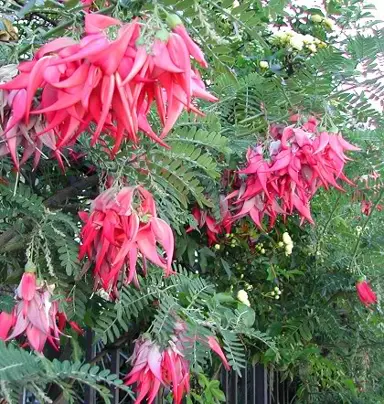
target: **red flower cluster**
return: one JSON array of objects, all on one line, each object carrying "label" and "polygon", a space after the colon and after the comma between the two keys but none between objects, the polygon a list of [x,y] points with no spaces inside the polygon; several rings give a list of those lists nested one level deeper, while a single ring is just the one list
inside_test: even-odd
[{"label": "red flower cluster", "polygon": [[[66,324],[67,318],[65,314],[58,311],[58,301],[52,301],[52,286],[48,286],[44,283],[38,285],[35,273],[31,272],[25,272],[16,291],[16,299],[18,301],[10,314],[5,312],[0,313],[0,339],[5,340],[10,340],[25,334],[30,346],[37,351],[42,352],[47,340],[55,349],[59,349],[59,337]],[[78,332],[81,332],[76,323],[70,321],[70,325]]]},{"label": "red flower cluster", "polygon": [[[66,37],[56,39],[44,45],[36,54],[32,61],[22,62],[18,67],[19,75],[7,83],[0,85],[0,89],[13,91],[11,104],[12,117],[3,134],[13,157],[16,153],[16,140],[10,140],[11,130],[20,123],[29,124],[31,115],[42,115],[48,126],[36,135],[53,131],[56,137],[54,145],[58,149],[72,145],[83,131],[88,130],[95,124],[91,145],[97,143],[102,132],[112,137],[114,144],[112,156],[118,151],[123,140],[126,139],[137,144],[139,130],[162,146],[168,147],[162,139],[167,135],[184,109],[203,115],[191,102],[194,97],[216,102],[216,98],[207,92],[198,72],[191,67],[191,56],[202,66],[207,66],[202,53],[198,46],[194,43],[182,25],[177,24],[172,33],[164,30],[157,32],[154,39],[143,37],[142,24],[136,20],[128,24],[107,16],[89,13],[85,18],[85,36],[78,42]],[[163,129],[159,137],[153,130],[147,118],[154,103]],[[36,107],[33,102],[36,95],[41,105]],[[154,42],[149,45],[143,43],[143,39]],[[60,154],[56,153],[59,162],[63,166]],[[109,39],[112,34],[117,34],[116,40]]]},{"label": "red flower cluster", "polygon": [[[197,222],[198,228],[203,229],[206,225],[206,231],[208,239],[208,244],[212,245],[218,242],[217,237],[219,234],[226,233],[230,233],[232,224],[231,219],[231,215],[228,208],[228,201],[224,197],[220,197],[220,213],[221,217],[220,220],[217,220],[206,211],[201,209],[197,206],[192,209],[192,214]],[[191,232],[195,228],[191,227],[187,229],[187,233]]]},{"label": "red flower cluster", "polygon": [[[81,260],[86,254],[90,260],[85,264],[88,268],[91,262],[95,263],[94,271],[95,279],[95,289],[101,287],[110,293],[111,297],[117,297],[117,284],[119,280],[128,283],[134,282],[138,287],[138,282],[136,268],[138,256],[142,259],[143,269],[146,273],[146,259],[164,269],[167,276],[172,273],[171,265],[174,251],[174,237],[170,226],[164,221],[157,217],[154,198],[150,193],[140,186],[134,187],[125,187],[118,192],[114,189],[109,189],[101,194],[93,201],[90,214],[83,212],[78,213],[85,224],[80,235],[82,242],[79,254]],[[162,246],[167,257],[158,254],[158,245]]]},{"label": "red flower cluster", "polygon": [[375,293],[365,279],[361,279],[356,282],[356,288],[358,296],[360,300],[364,305],[368,307],[369,305],[377,303],[377,297]]},{"label": "red flower cluster", "polygon": [[[133,366],[132,370],[126,377],[125,384],[130,385],[137,383],[137,387],[138,395],[134,404],[140,404],[147,396],[148,404],[152,403],[156,397],[161,385],[165,386],[172,390],[174,403],[180,404],[185,394],[189,393],[190,385],[190,364],[183,354],[184,350],[180,335],[175,334],[170,342],[168,347],[162,351],[157,343],[142,337],[136,341],[133,354],[130,360]],[[223,362],[226,369],[229,370],[229,365],[222,350],[215,337],[209,337],[207,341],[210,348],[219,355]]]},{"label": "red flower cluster", "polygon": [[275,139],[269,144],[269,154],[266,160],[261,146],[248,150],[246,168],[238,172],[247,176],[240,188],[229,195],[228,199],[236,198],[233,205],[238,207],[238,211],[231,219],[236,220],[249,215],[259,228],[263,228],[262,221],[265,216],[269,216],[269,227],[273,226],[279,214],[285,217],[297,211],[301,218],[301,222],[307,221],[313,223],[310,210],[310,201],[320,186],[328,190],[331,186],[343,192],[345,190],[336,182],[339,179],[353,185],[343,172],[347,158],[344,151],[355,151],[360,150],[346,141],[340,134],[318,131],[316,119],[312,118],[301,127],[293,126],[283,127],[272,127],[271,134]]},{"label": "red flower cluster", "polygon": [[[352,199],[354,201],[360,201],[361,207],[361,212],[368,217],[371,213],[374,203],[369,199],[369,195],[364,192],[365,190],[369,190],[373,191],[373,195],[377,195],[378,192],[381,188],[383,186],[380,180],[380,174],[376,171],[371,172],[373,173],[361,175],[360,177],[356,178],[356,180],[365,184],[364,188],[356,190],[353,194]],[[382,204],[376,204],[376,211],[382,211],[384,208]]]},{"label": "red flower cluster", "polygon": [[[371,212],[374,205],[375,204],[371,201],[367,200],[362,200],[361,203],[361,213],[362,213],[367,216],[368,216],[372,213]],[[381,212],[383,209],[383,205],[379,204],[377,204],[376,209],[377,211]]]}]

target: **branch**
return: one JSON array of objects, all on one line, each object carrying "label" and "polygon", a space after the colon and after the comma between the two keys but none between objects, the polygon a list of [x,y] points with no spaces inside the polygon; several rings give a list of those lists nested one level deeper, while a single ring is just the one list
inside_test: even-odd
[{"label": "branch", "polygon": [[[44,205],[48,208],[57,208],[63,203],[67,201],[68,199],[77,195],[86,189],[97,185],[98,181],[98,175],[94,175],[92,176],[80,179],[79,181],[70,186],[59,191],[44,201]],[[17,250],[25,246],[20,241],[18,232],[14,226],[0,235],[0,253],[8,252]],[[8,246],[5,245],[12,241],[12,244]]]},{"label": "branch", "polygon": [[[57,22],[48,17],[47,17],[43,14],[39,12],[32,11],[32,12],[26,14],[30,14],[33,18],[33,16],[36,16],[42,19],[52,25],[55,26],[57,25]],[[15,2],[16,3],[22,7],[26,6],[25,5],[21,0],[14,0]]]},{"label": "branch", "polygon": [[59,191],[44,201],[44,205],[48,208],[56,208],[67,201],[70,198],[77,195],[84,190],[92,187],[98,184],[98,175],[93,175],[82,179],[70,186]]}]

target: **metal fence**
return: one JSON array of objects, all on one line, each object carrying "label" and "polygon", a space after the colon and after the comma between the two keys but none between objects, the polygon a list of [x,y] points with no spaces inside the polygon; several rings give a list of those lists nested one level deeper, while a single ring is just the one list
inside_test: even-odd
[{"label": "metal fence", "polygon": [[[249,365],[242,371],[241,378],[236,372],[232,371],[228,372],[223,368],[219,376],[221,388],[225,394],[227,404],[294,404],[296,390],[295,383],[285,380],[281,380],[281,376],[279,372],[268,370],[261,365]],[[101,368],[108,369],[123,379],[127,371],[126,365],[128,358],[127,354],[123,350],[117,349],[106,352],[103,342],[93,343],[93,332],[88,329],[85,335],[87,348],[86,353],[86,361],[96,364]],[[102,402],[98,398],[95,390],[87,386],[79,395],[83,398],[78,400],[78,404],[98,404]],[[111,404],[133,404],[134,400],[127,393],[117,389],[111,388],[112,397]],[[41,404],[31,393],[24,391],[22,397],[20,397],[19,404]],[[163,398],[167,392],[164,392],[156,398],[155,404],[163,404],[170,403]],[[61,399],[60,404],[66,404]]]},{"label": "metal fence", "polygon": [[[221,387],[225,394],[227,404],[293,404],[295,399],[295,385],[285,380],[283,382],[279,373],[274,371],[269,371],[261,365],[248,365],[242,372],[241,378],[236,372],[232,371],[228,372],[223,369],[219,376]],[[117,349],[103,355],[97,363],[100,367],[108,369],[123,378],[126,370],[125,364],[128,358],[126,354]],[[133,401],[127,393],[113,388],[111,390],[112,397],[111,404],[133,404]],[[79,399],[79,404],[96,404],[100,403],[94,389],[86,387],[81,395],[84,399]],[[86,360],[95,362],[100,346],[92,344],[92,336],[90,332],[85,338],[89,338],[87,345]],[[34,398],[30,393],[24,392],[23,397],[20,398],[20,404],[39,404],[39,401]],[[155,404],[162,404],[168,402],[160,395],[156,400]],[[62,400],[60,404],[65,404]]]}]

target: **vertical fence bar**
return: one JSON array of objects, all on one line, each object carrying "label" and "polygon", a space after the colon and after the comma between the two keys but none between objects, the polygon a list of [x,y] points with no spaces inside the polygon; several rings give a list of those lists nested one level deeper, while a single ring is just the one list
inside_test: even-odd
[{"label": "vertical fence bar", "polygon": [[230,399],[229,403],[232,404],[238,404],[238,373],[233,371],[230,375],[230,393],[229,395]]},{"label": "vertical fence bar", "polygon": [[261,365],[255,365],[254,368],[254,378],[252,382],[253,386],[254,394],[254,404],[269,404],[268,395],[268,382],[267,378],[268,374],[267,370]]},{"label": "vertical fence bar", "polygon": [[19,398],[19,404],[25,404],[26,402],[26,389],[24,388],[22,393]]},{"label": "vertical fence bar", "polygon": [[256,404],[256,369],[254,364],[251,368],[250,377],[250,381],[251,387],[250,392],[251,390],[251,395],[250,404]]},{"label": "vertical fence bar", "polygon": [[[93,338],[94,334],[92,330],[88,328],[87,327],[85,336],[86,344],[86,361],[89,362],[95,357],[96,351],[96,347],[93,342]],[[85,388],[84,403],[87,404],[95,404],[96,402],[96,391],[92,388],[90,386],[86,386]]]},{"label": "vertical fence bar", "polygon": [[239,402],[242,404],[248,404],[248,366],[246,366],[243,372],[242,376],[240,392],[239,391],[241,399],[243,400]]},{"label": "vertical fence bar", "polygon": [[[116,374],[119,378],[120,377],[119,372],[120,374],[120,353],[119,349],[115,349],[111,354],[111,372]],[[111,386],[111,390],[112,398],[111,403],[114,404],[119,404],[120,400],[119,394],[119,390],[117,387]]]},{"label": "vertical fence bar", "polygon": [[227,401],[228,403],[229,391],[229,376],[230,372],[226,371],[224,371],[224,383],[225,393]]}]

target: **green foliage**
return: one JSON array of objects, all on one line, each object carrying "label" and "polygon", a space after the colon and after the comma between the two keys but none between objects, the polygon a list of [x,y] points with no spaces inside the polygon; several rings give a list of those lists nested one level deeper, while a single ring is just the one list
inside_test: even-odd
[{"label": "green foliage", "polygon": [[[177,12],[191,36],[203,49],[211,67],[201,74],[210,92],[219,97],[218,103],[196,105],[206,114],[205,118],[182,116],[165,140],[171,148],[167,150],[145,140],[135,148],[126,143],[113,161],[100,146],[90,147],[88,133],[72,148],[86,155],[61,173],[53,159],[43,159],[36,170],[28,163],[15,175],[9,157],[0,157],[0,311],[10,312],[14,304],[13,294],[28,259],[36,264],[39,277],[56,286],[55,294],[68,318],[93,329],[95,342],[102,340],[105,351],[116,346],[130,352],[135,338],[144,332],[165,347],[175,332],[175,325],[185,324],[185,353],[192,370],[192,391],[186,402],[218,403],[225,401],[216,377],[221,361],[208,349],[207,338],[213,335],[220,342],[232,367],[238,374],[248,361],[263,363],[297,384],[296,401],[306,403],[380,403],[384,396],[384,364],[382,306],[383,286],[382,251],[383,242],[382,183],[384,154],[383,115],[384,89],[382,68],[384,33],[369,15],[375,14],[368,4],[359,0],[327,1],[318,9],[282,0],[261,1],[241,0],[237,6],[232,0],[165,0],[160,2],[118,0],[105,6],[97,0],[94,11],[128,21],[135,15],[162,25],[167,12]],[[219,235],[218,247],[207,247],[205,230],[185,232],[195,221],[190,212],[195,205],[219,218],[219,195],[228,191],[222,173],[243,166],[245,151],[257,143],[268,144],[268,130],[272,124],[287,124],[292,113],[316,115],[322,127],[342,130],[343,135],[362,149],[347,166],[348,175],[357,185],[342,195],[320,189],[312,204],[316,227],[300,226],[294,217],[278,222],[273,230],[263,233],[246,219],[233,227],[231,236]],[[93,290],[92,266],[87,273],[78,259],[79,210],[89,210],[89,202],[103,189],[108,174],[124,184],[143,184],[155,197],[159,216],[167,221],[175,231],[177,256],[174,275],[165,278],[159,269],[149,266],[147,277],[140,277],[140,289],[130,285],[119,285],[119,298],[113,302]],[[53,384],[58,385],[69,402],[77,402],[85,385],[95,388],[106,403],[109,399],[108,385],[127,390],[117,376],[83,361],[86,340],[66,328],[61,338],[62,352],[71,352],[74,362],[49,359],[14,346],[14,342],[0,343],[0,393],[9,403],[15,402],[24,388],[36,395],[40,402],[51,402],[47,394]],[[19,29],[19,40],[0,43],[0,63],[18,62],[20,56],[27,58],[42,44],[53,38],[66,36],[79,37],[84,19],[83,7],[76,2],[11,1],[2,5],[2,14],[13,18],[13,25]],[[314,53],[276,46],[272,34],[279,27],[288,27],[298,33],[311,35],[326,44]],[[368,310],[357,301],[355,283],[360,275],[366,275],[379,297],[379,304]],[[281,244],[284,231],[289,231],[294,243],[293,255],[287,257]],[[332,19],[338,27],[334,31],[323,22],[316,23],[309,17],[317,13]],[[248,292],[250,307],[238,301],[236,295],[239,290]],[[372,202],[372,212],[367,216],[361,213],[361,200]],[[99,178],[87,185],[92,169]],[[365,181],[373,172],[381,175],[380,179]],[[267,61],[269,68],[262,68],[259,61]]]},{"label": "green foliage", "polygon": [[45,358],[15,347],[12,345],[5,346],[4,342],[0,341],[0,375],[2,384],[0,386],[0,396],[6,398],[10,404],[17,401],[17,393],[21,393],[25,388],[32,392],[43,402],[53,402],[44,392],[46,385],[51,382],[56,384],[62,389],[63,397],[71,403],[76,402],[76,393],[73,387],[73,383],[78,383],[89,386],[96,390],[105,403],[110,403],[110,395],[109,390],[106,386],[114,386],[129,393],[131,392],[116,375],[112,373],[107,369],[102,370],[97,366],[93,366],[79,362],[71,362],[66,360],[62,362],[55,359],[52,362]]}]

